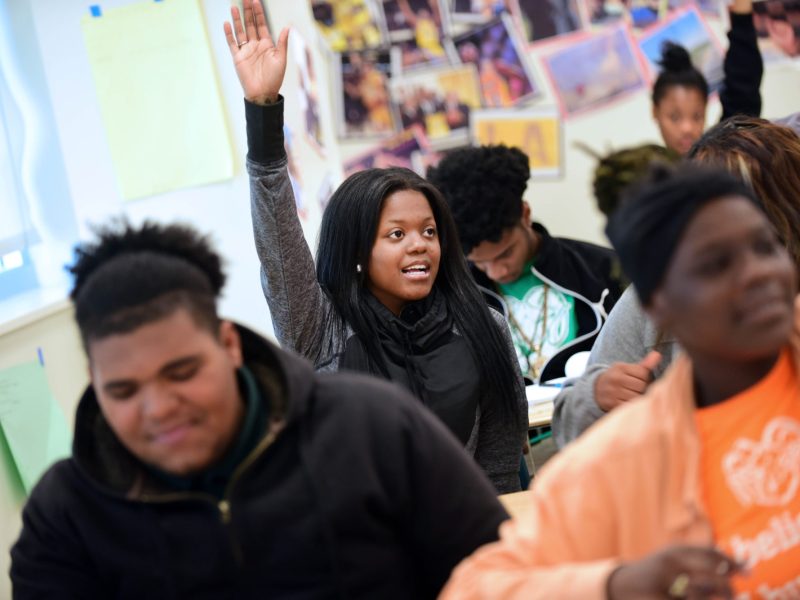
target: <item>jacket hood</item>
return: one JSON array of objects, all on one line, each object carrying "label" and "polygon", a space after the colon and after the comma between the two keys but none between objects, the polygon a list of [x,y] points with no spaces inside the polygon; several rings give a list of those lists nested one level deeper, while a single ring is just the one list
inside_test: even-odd
[{"label": "jacket hood", "polygon": [[[72,455],[77,467],[91,480],[117,494],[136,495],[145,491],[159,491],[160,485],[148,476],[141,462],[124,447],[109,426],[100,409],[93,386],[89,384],[81,397],[76,413]],[[303,414],[312,408],[309,404],[314,384],[313,369],[305,360],[294,354],[281,349],[246,327],[236,324],[240,336],[245,365],[253,372],[262,390],[264,399],[270,403],[269,411],[271,418],[280,420],[282,429],[289,427]]]}]

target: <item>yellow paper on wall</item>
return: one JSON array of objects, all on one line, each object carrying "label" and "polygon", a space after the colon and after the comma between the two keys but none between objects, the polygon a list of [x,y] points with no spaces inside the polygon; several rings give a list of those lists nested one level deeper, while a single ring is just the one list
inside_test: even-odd
[{"label": "yellow paper on wall", "polygon": [[0,371],[0,435],[4,436],[14,467],[19,475],[25,490],[28,494],[46,469],[54,462],[71,454],[71,437],[63,413],[53,397],[46,378],[44,368],[38,362],[31,362],[5,369]]},{"label": "yellow paper on wall", "polygon": [[87,15],[82,21],[82,27],[113,163],[124,199],[131,199],[149,196],[184,187],[206,184],[231,178],[234,170],[231,143],[202,13],[197,0],[163,0],[138,3],[104,11],[98,16]]}]

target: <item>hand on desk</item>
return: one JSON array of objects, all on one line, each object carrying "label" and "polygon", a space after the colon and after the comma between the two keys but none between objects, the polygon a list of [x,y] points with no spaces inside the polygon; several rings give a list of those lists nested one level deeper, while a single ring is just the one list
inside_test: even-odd
[{"label": "hand on desk", "polygon": [[651,351],[638,363],[613,363],[608,369],[596,378],[595,385],[595,401],[602,410],[608,412],[619,405],[643,394],[653,378],[652,372],[662,360],[662,355],[656,351]]}]

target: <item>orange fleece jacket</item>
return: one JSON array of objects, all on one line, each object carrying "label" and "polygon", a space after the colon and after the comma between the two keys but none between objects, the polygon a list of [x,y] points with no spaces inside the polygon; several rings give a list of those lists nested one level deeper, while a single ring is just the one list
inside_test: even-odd
[{"label": "orange fleece jacket", "polygon": [[[695,403],[691,361],[685,356],[679,356],[661,380],[653,384],[645,395],[613,411],[552,459],[532,483],[531,504],[519,517],[501,524],[499,541],[482,547],[455,569],[439,600],[559,600],[605,600],[608,575],[621,563],[639,559],[672,543],[709,545],[714,543],[711,527],[702,502],[700,474],[700,443],[694,420]],[[800,296],[795,301],[795,325],[790,343],[796,368],[800,368]]]}]

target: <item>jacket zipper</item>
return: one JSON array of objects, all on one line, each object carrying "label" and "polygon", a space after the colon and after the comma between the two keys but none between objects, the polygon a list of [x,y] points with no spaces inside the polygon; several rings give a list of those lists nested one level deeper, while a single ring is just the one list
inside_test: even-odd
[{"label": "jacket zipper", "polygon": [[222,496],[222,499],[218,500],[213,496],[204,492],[182,492],[166,494],[159,496],[142,496],[139,501],[149,504],[163,504],[185,500],[201,500],[215,505],[223,524],[228,525],[231,520],[231,504],[229,499],[234,487],[241,477],[260,456],[266,452],[278,436],[279,431],[270,431],[234,470]]},{"label": "jacket zipper", "polygon": [[[593,303],[584,296],[578,293],[561,286],[542,274],[533,266],[531,266],[531,272],[541,280],[555,289],[586,303],[590,308],[596,317],[597,323],[596,327],[591,331],[583,335],[576,338],[558,350],[541,368],[541,372],[544,373],[548,365],[552,360],[556,356],[565,350],[584,341],[599,332],[607,315],[603,306],[603,301],[610,291],[606,287],[601,294],[599,302]],[[494,297],[500,301],[502,307],[505,312],[504,317],[508,320],[508,309],[505,301],[500,294],[495,293],[484,287],[480,287],[482,292],[488,292]],[[539,380],[534,383],[539,384]]]}]

